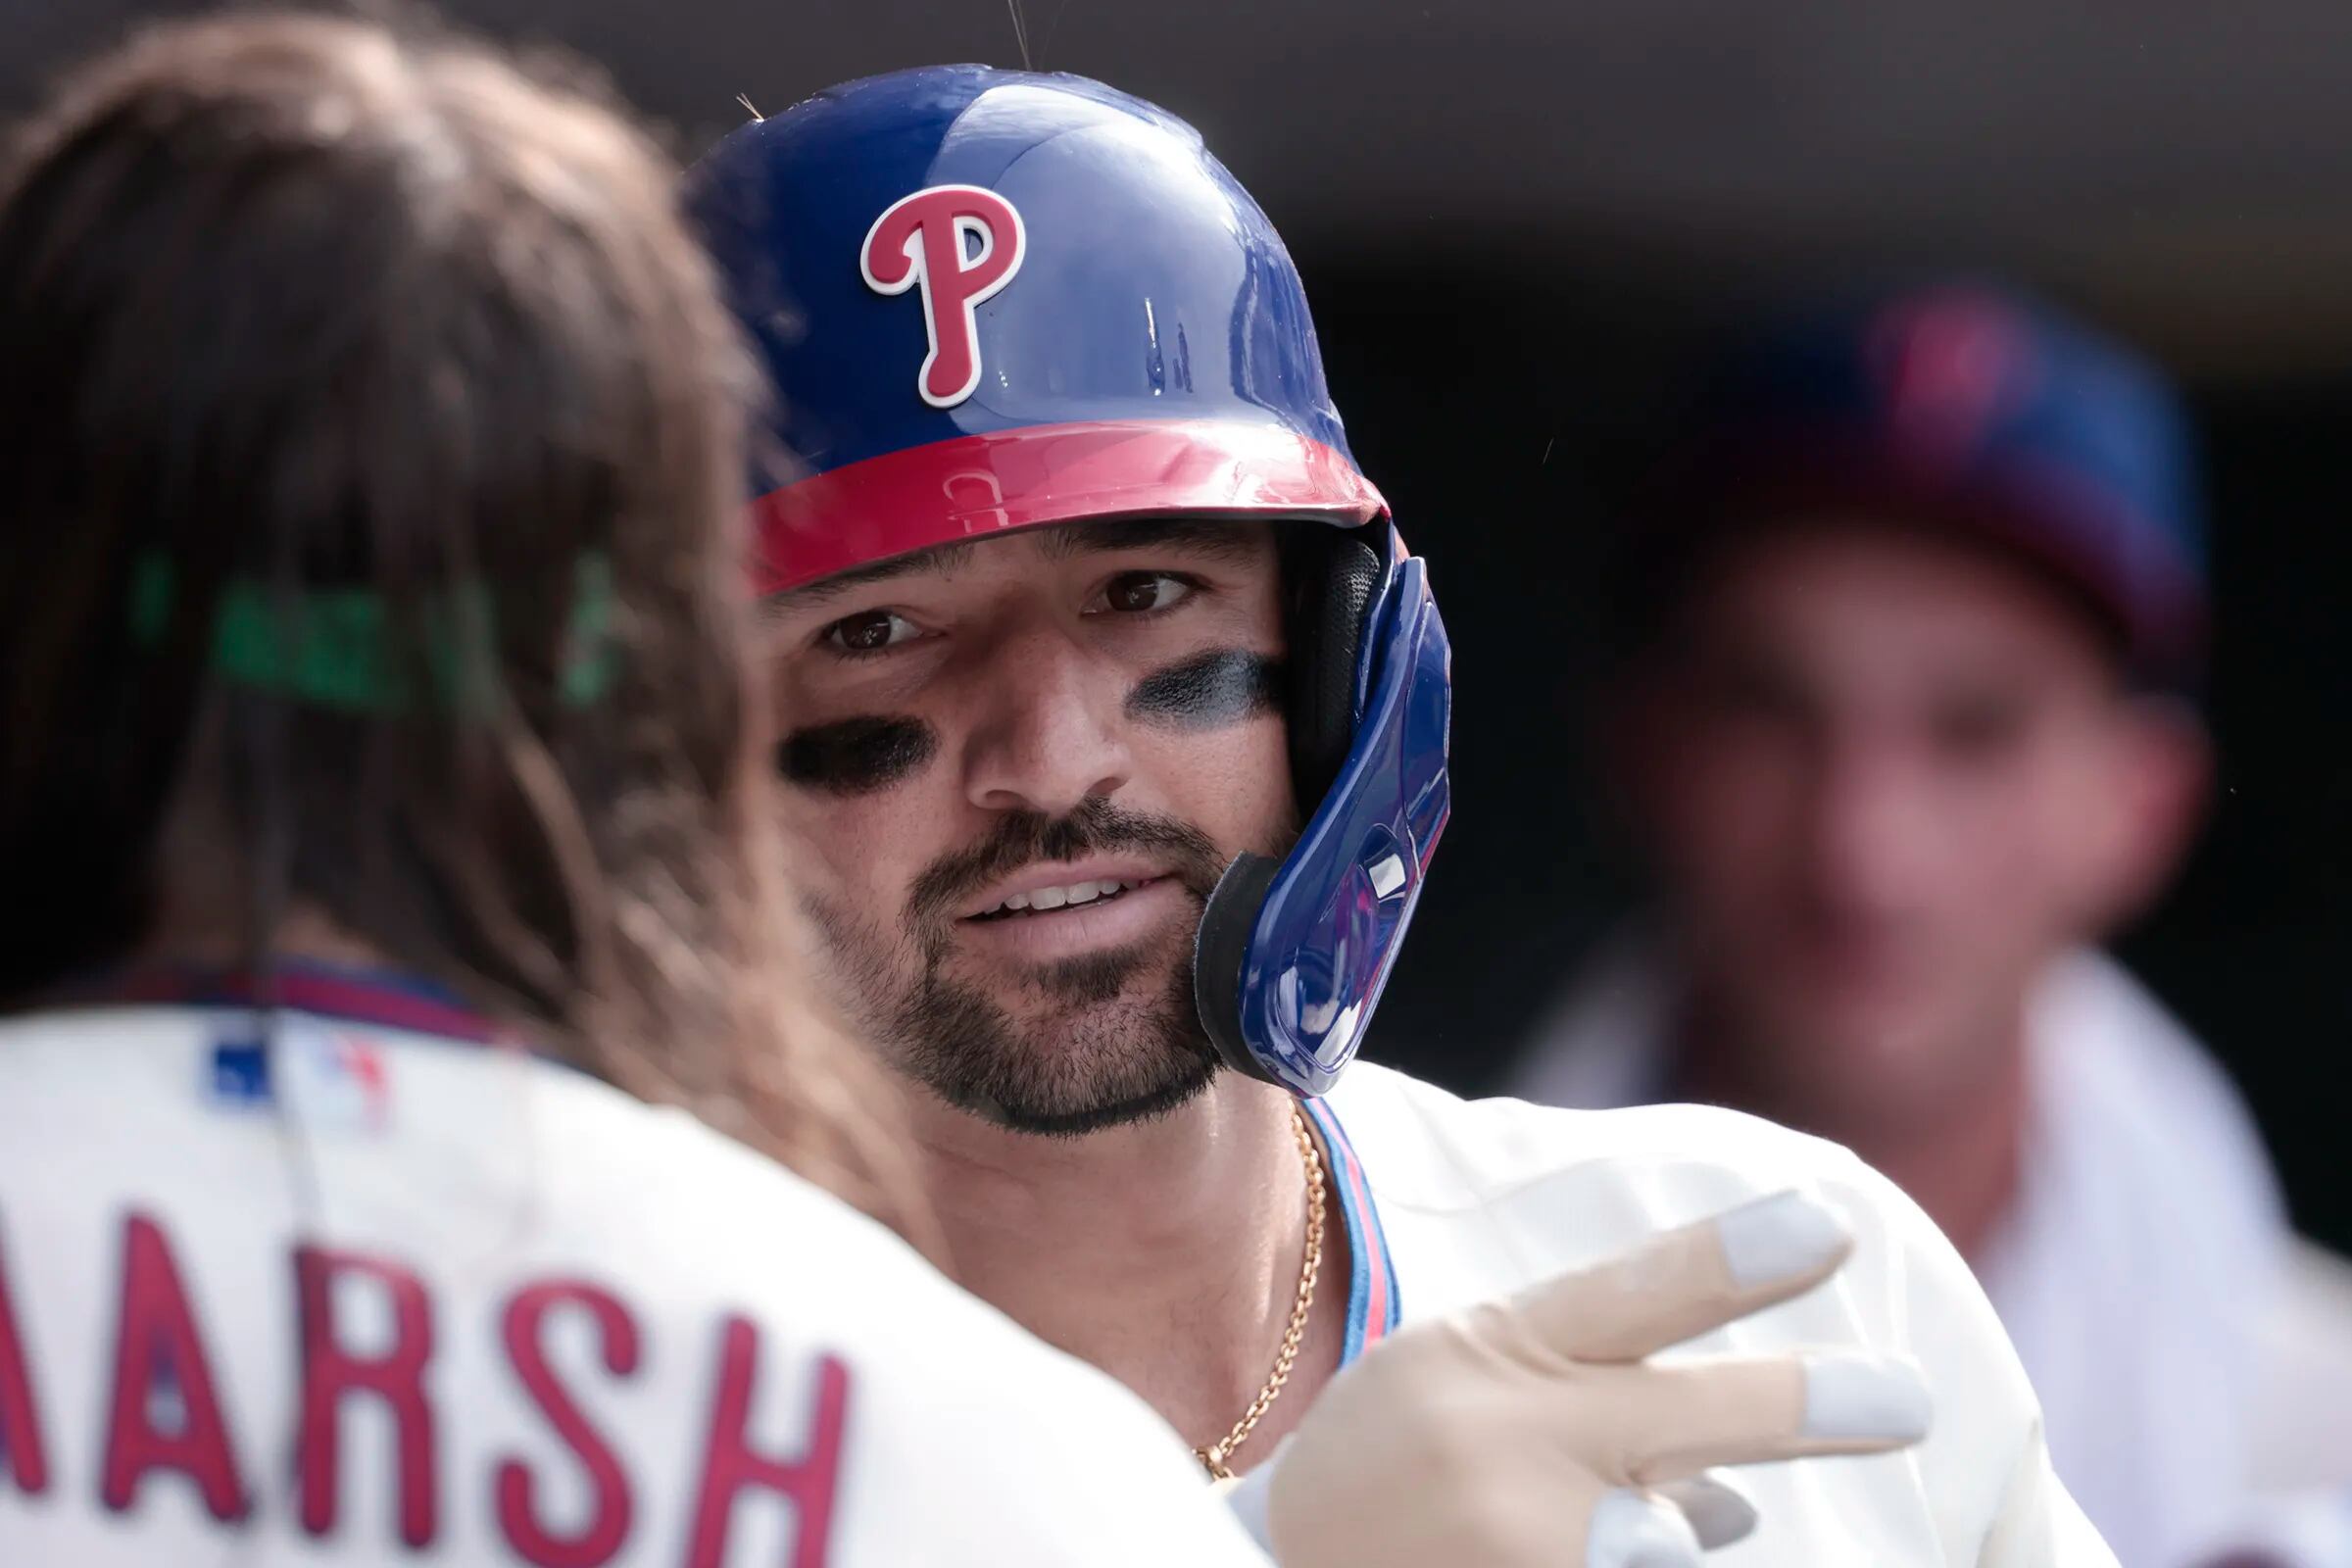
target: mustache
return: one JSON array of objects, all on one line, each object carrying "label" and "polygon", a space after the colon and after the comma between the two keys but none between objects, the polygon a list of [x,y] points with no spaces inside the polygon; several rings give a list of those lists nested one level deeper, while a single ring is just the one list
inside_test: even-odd
[{"label": "mustache", "polygon": [[916,878],[909,892],[909,910],[917,921],[935,921],[951,916],[956,906],[1000,878],[1031,864],[1075,860],[1089,854],[1136,851],[1172,861],[1172,873],[1203,903],[1224,869],[1224,860],[1209,838],[1198,828],[1178,818],[1127,809],[1101,798],[1092,798],[1061,817],[1027,811],[1007,812],[980,843],[938,858]]}]

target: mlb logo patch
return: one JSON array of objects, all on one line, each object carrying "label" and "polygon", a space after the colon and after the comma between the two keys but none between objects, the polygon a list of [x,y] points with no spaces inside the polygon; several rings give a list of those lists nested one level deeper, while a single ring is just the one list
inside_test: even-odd
[{"label": "mlb logo patch", "polygon": [[1926,454],[1959,461],[1985,439],[1999,421],[2011,416],[2030,393],[2038,369],[2031,332],[2012,308],[1998,300],[1961,290],[1904,302],[1886,311],[1872,331],[1871,346],[1887,418],[1902,436]]},{"label": "mlb logo patch", "polygon": [[204,1087],[206,1099],[217,1106],[228,1109],[267,1109],[273,1102],[267,1044],[259,1039],[235,1039],[216,1042],[209,1061],[209,1076]]},{"label": "mlb logo patch", "polygon": [[310,1024],[289,1028],[281,1038],[287,1103],[305,1123],[343,1132],[381,1133],[391,1122],[391,1088],[387,1054],[378,1043],[353,1030]]},{"label": "mlb logo patch", "polygon": [[281,1102],[301,1122],[323,1129],[370,1134],[384,1132],[391,1123],[392,1096],[388,1054],[379,1044],[363,1033],[298,1015],[285,1017],[269,1040],[256,1036],[220,1040],[211,1053],[204,1097],[216,1107],[230,1110],[268,1110]]}]

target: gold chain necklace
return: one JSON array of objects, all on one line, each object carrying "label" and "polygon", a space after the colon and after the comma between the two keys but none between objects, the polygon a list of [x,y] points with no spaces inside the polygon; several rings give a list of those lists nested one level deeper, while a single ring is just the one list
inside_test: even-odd
[{"label": "gold chain necklace", "polygon": [[1308,1210],[1304,1253],[1294,1306],[1271,1373],[1247,1410],[1221,1440],[1193,1450],[1213,1480],[1226,1480],[1234,1477],[1228,1461],[1245,1443],[1285,1387],[1301,1345],[1314,1298],[1323,1251],[1325,1212],[1324,1163],[1301,1109],[1292,1105],[1292,1126],[1304,1163],[1308,1193]]}]

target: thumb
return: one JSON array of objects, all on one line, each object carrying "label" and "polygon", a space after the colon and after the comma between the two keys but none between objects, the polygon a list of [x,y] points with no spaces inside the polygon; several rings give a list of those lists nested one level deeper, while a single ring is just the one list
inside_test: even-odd
[{"label": "thumb", "polygon": [[1688,1519],[1702,1548],[1712,1551],[1733,1544],[1753,1533],[1759,1517],[1753,1500],[1728,1477],[1711,1470],[1654,1487],[1655,1494],[1678,1507]]}]

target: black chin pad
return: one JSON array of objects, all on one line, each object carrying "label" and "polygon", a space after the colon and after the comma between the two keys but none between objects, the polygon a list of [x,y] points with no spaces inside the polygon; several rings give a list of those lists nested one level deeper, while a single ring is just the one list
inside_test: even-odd
[{"label": "black chin pad", "polygon": [[[1386,574],[1386,527],[1343,529],[1316,520],[1285,524],[1281,540],[1287,649],[1285,690],[1290,758],[1299,815],[1312,816],[1347,760],[1355,722],[1355,672],[1372,605]],[[1224,871],[1205,906],[1195,942],[1195,1003],[1207,1035],[1223,1060],[1237,1071],[1267,1081],[1276,1080],[1255,1058],[1242,1033],[1242,971],[1250,941],[1281,861],[1245,852]]]},{"label": "black chin pad", "polygon": [[1242,969],[1249,942],[1280,861],[1245,851],[1226,868],[1209,897],[1197,933],[1194,968],[1195,1004],[1207,1035],[1225,1063],[1246,1075],[1271,1081],[1271,1076],[1256,1060],[1242,1034],[1241,1002]]},{"label": "black chin pad", "polygon": [[1347,758],[1354,726],[1355,673],[1369,611],[1383,577],[1384,558],[1375,545],[1380,529],[1343,529],[1321,524],[1297,524],[1285,529],[1285,579],[1288,591],[1289,748],[1300,817],[1310,816],[1331,787]]}]

